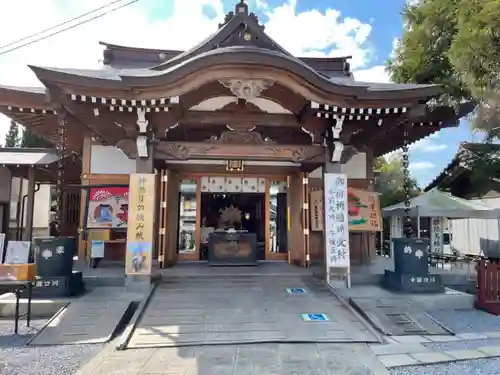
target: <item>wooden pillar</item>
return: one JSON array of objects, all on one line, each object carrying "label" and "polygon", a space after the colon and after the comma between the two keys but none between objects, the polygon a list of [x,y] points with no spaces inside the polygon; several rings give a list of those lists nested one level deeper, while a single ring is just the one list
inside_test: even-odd
[{"label": "wooden pillar", "polygon": [[35,176],[35,166],[30,166],[28,172],[27,200],[27,204],[25,208],[26,219],[25,226],[22,237],[23,241],[32,241],[33,227],[34,211],[35,189],[35,183],[36,185]]},{"label": "wooden pillar", "polygon": [[167,188],[167,219],[166,228],[167,244],[166,253],[167,255],[166,260],[169,265],[177,263],[178,255],[177,251],[178,247],[178,237],[179,215],[180,181],[178,172],[171,171],[168,175]]},{"label": "wooden pillar", "polygon": [[177,242],[178,236],[179,214],[180,178],[179,174],[171,170],[162,170],[160,173],[161,186],[160,184],[159,195],[160,197],[158,211],[158,259],[161,269],[173,265],[178,259],[177,250],[178,246]]},{"label": "wooden pillar", "polygon": [[16,229],[15,240],[18,241],[22,239],[22,235],[23,231],[22,223],[24,220],[24,218],[21,218],[22,208],[23,192],[24,180],[23,178],[19,178],[19,187],[17,200],[16,215]]},{"label": "wooden pillar", "polygon": [[306,239],[304,224],[308,224],[303,220],[308,211],[304,209],[305,194],[304,183],[305,182],[303,173],[295,173],[289,177],[289,187],[287,193],[287,201],[289,210],[288,239],[287,239],[291,263],[300,266],[307,266]]},{"label": "wooden pillar", "polygon": [[[366,257],[361,257],[361,264],[368,264],[372,263],[376,261],[376,253],[377,243],[376,239],[377,237],[376,232],[364,232],[363,234],[364,238],[363,245],[366,246],[366,252],[362,252],[368,256]],[[369,147],[366,151],[366,168],[367,190],[371,191],[375,191],[374,170],[374,161],[373,150]]]},{"label": "wooden pillar", "polygon": [[[88,190],[86,189],[81,189],[80,216],[79,234],[78,249],[78,260],[81,261],[86,259],[86,242],[83,236],[83,229],[85,225],[85,221],[88,219],[85,216],[85,209],[87,200]],[[82,187],[89,184],[88,176],[91,172],[91,160],[92,140],[92,136],[88,134],[84,136],[82,150],[82,168],[81,183]]]},{"label": "wooden pillar", "polygon": [[136,173],[154,173],[154,148],[152,144],[151,144],[149,145],[148,146],[148,156],[147,158],[143,158],[137,157],[136,160]]}]

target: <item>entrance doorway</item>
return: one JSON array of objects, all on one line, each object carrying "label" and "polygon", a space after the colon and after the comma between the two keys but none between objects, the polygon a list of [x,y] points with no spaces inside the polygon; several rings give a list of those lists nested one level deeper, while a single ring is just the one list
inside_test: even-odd
[{"label": "entrance doorway", "polygon": [[219,230],[226,230],[233,229],[239,231],[245,231],[256,234],[257,244],[258,260],[266,260],[266,222],[265,205],[266,194],[262,193],[201,193],[201,215],[202,221],[201,225],[200,256],[200,260],[207,260],[208,250],[208,240],[210,233]]},{"label": "entrance doorway", "polygon": [[[269,261],[293,261],[296,257],[304,258],[303,238],[300,215],[303,204],[301,195],[293,194],[293,199],[287,178],[283,175],[272,175],[255,177],[251,175],[243,176],[229,176],[186,174],[162,169],[159,179],[160,206],[158,216],[159,233],[157,258],[161,267],[178,262],[207,260],[207,245],[209,233],[219,227],[220,210],[232,205],[241,211],[241,228],[255,234],[257,245],[257,259]],[[300,192],[302,188],[302,179],[296,178],[299,182],[293,191]],[[293,258],[294,250],[298,255]],[[289,220],[296,216],[296,220]]]}]

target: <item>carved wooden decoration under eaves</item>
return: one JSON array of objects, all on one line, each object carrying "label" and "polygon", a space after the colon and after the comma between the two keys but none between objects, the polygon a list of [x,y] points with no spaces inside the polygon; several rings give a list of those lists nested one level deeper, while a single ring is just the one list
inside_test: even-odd
[{"label": "carved wooden decoration under eaves", "polygon": [[320,163],[324,161],[324,156],[325,148],[315,145],[285,145],[249,144],[227,145],[227,144],[179,142],[161,142],[157,142],[156,149],[160,155],[168,160],[186,160],[193,159],[226,160],[230,159],[245,160],[272,161],[284,161],[298,163]]},{"label": "carved wooden decoration under eaves", "polygon": [[260,133],[249,131],[226,131],[221,134],[219,138],[207,140],[206,143],[228,144],[237,145],[255,145],[272,144],[277,143],[268,139],[263,139]]},{"label": "carved wooden decoration under eaves", "polygon": [[219,82],[228,89],[238,98],[247,100],[259,97],[261,93],[273,85],[274,82],[267,80],[256,79],[252,80],[244,79],[229,79],[225,80],[220,80]]}]

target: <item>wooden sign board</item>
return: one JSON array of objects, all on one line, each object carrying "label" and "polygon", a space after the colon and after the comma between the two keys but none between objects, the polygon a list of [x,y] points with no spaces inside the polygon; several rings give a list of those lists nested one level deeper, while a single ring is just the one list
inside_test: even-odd
[{"label": "wooden sign board", "polygon": [[[379,193],[352,188],[348,188],[348,199],[349,231],[369,231],[373,232],[382,230],[382,222],[379,197]],[[324,215],[323,194],[323,190],[315,190],[310,192],[310,222],[312,231],[323,231]]]},{"label": "wooden sign board", "polygon": [[324,210],[323,201],[323,190],[315,190],[310,192],[310,229],[313,231],[323,231],[323,225],[324,225],[323,221],[324,213],[323,215]]},{"label": "wooden sign board", "polygon": [[156,179],[154,174],[131,174],[130,179],[128,199],[129,205],[126,256],[126,275],[150,275],[152,270],[152,257],[154,238],[154,213],[156,208],[155,201],[155,185]]}]

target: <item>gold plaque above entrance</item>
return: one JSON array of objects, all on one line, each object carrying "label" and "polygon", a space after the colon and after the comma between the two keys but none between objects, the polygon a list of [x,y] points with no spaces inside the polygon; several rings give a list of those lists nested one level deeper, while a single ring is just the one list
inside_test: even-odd
[{"label": "gold plaque above entrance", "polygon": [[243,172],[244,168],[244,164],[242,160],[228,160],[226,164],[226,171],[231,172]]}]

